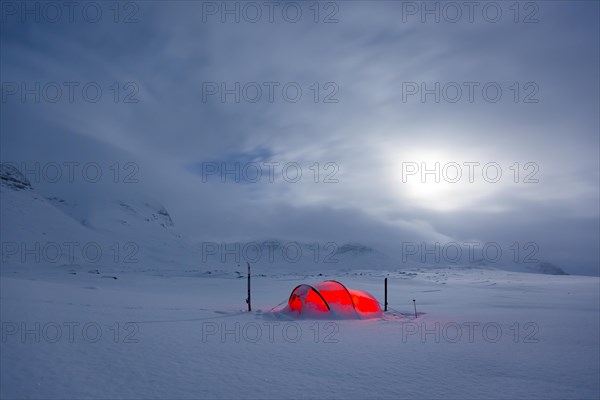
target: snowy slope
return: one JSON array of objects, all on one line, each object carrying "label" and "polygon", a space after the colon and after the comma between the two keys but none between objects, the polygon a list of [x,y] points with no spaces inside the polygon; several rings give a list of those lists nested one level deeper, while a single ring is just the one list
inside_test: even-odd
[{"label": "snowy slope", "polygon": [[82,202],[55,197],[46,197],[29,184],[20,173],[3,168],[0,184],[2,251],[2,271],[16,273],[40,269],[45,272],[55,268],[66,269],[72,273],[84,272],[90,269],[111,272],[123,270],[135,270],[184,269],[200,258],[197,248],[178,233],[168,212],[162,205],[139,197]]}]

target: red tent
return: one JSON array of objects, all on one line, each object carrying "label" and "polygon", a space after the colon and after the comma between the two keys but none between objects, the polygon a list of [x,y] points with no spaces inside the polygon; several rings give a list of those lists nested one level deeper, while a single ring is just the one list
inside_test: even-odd
[{"label": "red tent", "polygon": [[373,296],[366,292],[357,290],[348,289],[338,281],[329,280],[312,285],[302,284],[295,287],[289,298],[287,307],[281,312],[292,314],[298,317],[313,318],[346,318],[361,319],[381,317],[383,314],[378,302]]}]

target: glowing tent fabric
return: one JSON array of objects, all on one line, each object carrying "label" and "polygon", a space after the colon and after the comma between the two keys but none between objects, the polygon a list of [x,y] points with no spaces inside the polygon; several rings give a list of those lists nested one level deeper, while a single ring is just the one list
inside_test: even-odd
[{"label": "glowing tent fabric", "polygon": [[312,285],[302,284],[295,287],[289,298],[287,307],[282,311],[300,318],[335,318],[364,319],[381,317],[383,315],[379,304],[375,298],[367,292],[356,290],[348,289],[341,283],[333,280],[329,280]]}]

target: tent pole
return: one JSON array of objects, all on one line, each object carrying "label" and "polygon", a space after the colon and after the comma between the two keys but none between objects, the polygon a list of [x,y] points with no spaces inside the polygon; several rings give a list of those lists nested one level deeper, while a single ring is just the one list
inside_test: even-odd
[{"label": "tent pole", "polygon": [[387,312],[388,302],[388,287],[387,282],[388,284],[388,278],[385,278],[384,283],[384,311]]},{"label": "tent pole", "polygon": [[248,264],[248,298],[246,299],[246,303],[248,303],[248,312],[252,311],[252,305],[250,302],[250,263],[248,262],[245,263]]},{"label": "tent pole", "polygon": [[247,263],[248,272],[247,283],[247,292],[248,296],[246,301],[248,305],[248,311],[251,312],[251,274],[250,265],[248,261]]}]

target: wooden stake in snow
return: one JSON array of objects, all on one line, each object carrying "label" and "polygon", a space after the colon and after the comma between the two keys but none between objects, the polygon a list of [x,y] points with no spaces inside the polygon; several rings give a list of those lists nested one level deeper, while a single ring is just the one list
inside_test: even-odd
[{"label": "wooden stake in snow", "polygon": [[413,302],[414,308],[415,318],[417,318],[416,302],[415,298],[414,300],[413,298]]},{"label": "wooden stake in snow", "polygon": [[388,280],[389,279],[385,278],[384,283],[384,311],[387,312],[388,302],[388,288],[387,284]]},{"label": "wooden stake in snow", "polygon": [[248,310],[250,313],[251,309],[251,276],[250,265],[248,261],[247,263],[248,272],[247,283],[247,293],[248,297],[247,297],[246,301],[248,305]]}]

